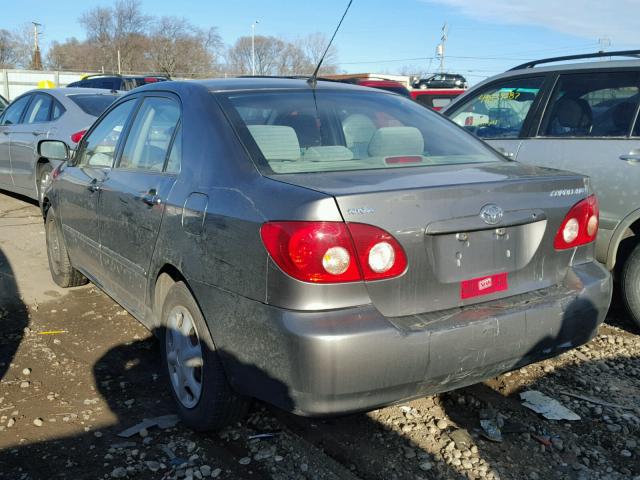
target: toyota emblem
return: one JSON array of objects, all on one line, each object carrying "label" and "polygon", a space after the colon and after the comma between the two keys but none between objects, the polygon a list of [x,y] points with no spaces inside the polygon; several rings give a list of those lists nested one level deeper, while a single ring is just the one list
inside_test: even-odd
[{"label": "toyota emblem", "polygon": [[494,204],[488,204],[481,208],[480,216],[485,223],[489,225],[495,225],[499,223],[503,218],[504,212],[502,208]]}]

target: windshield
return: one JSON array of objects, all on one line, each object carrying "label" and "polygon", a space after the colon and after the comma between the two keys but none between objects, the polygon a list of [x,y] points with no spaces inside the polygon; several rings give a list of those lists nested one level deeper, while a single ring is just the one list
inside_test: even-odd
[{"label": "windshield", "polygon": [[68,97],[83,110],[86,114],[96,117],[100,116],[112,102],[116,100],[119,96],[115,95],[92,94],[87,94],[83,95],[69,95]]},{"label": "windshield", "polygon": [[373,169],[500,161],[499,157],[480,142],[443,118],[408,99],[383,93],[348,92],[319,89],[313,94],[312,90],[297,91],[247,92],[231,93],[221,98],[221,102],[244,144],[258,166],[268,173],[291,173]]}]

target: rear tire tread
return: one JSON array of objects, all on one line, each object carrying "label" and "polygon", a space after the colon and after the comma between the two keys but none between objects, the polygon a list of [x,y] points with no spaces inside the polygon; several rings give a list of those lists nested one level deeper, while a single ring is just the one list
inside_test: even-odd
[{"label": "rear tire tread", "polygon": [[624,302],[632,322],[640,329],[640,242],[638,242],[626,260],[622,268],[621,281],[621,289]]}]

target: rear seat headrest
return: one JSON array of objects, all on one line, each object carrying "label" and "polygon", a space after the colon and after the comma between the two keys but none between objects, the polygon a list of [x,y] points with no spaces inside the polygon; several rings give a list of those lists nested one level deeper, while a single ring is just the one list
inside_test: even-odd
[{"label": "rear seat headrest", "polygon": [[261,151],[267,161],[298,161],[301,155],[300,146],[295,130],[291,127],[275,125],[248,125],[247,127]]},{"label": "rear seat headrest", "polygon": [[353,159],[353,153],[347,147],[336,145],[338,146],[332,146],[310,147],[304,153],[303,159],[307,161],[320,162],[327,162],[351,160]]},{"label": "rear seat headrest", "polygon": [[403,126],[401,127],[384,127],[377,130],[374,135],[369,145],[369,155],[373,157],[381,157],[405,155],[422,155],[424,152],[424,139],[420,130],[414,127],[409,127]]}]

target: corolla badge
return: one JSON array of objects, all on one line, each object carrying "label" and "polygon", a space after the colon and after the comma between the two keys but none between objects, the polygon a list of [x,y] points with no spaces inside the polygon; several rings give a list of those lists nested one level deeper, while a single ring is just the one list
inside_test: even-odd
[{"label": "corolla badge", "polygon": [[499,223],[503,218],[504,212],[502,208],[494,204],[486,204],[480,211],[480,216],[485,223],[489,225],[495,225]]}]

